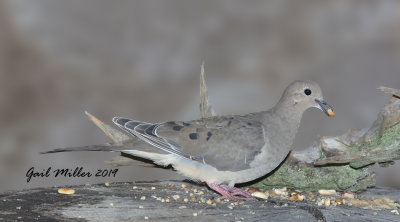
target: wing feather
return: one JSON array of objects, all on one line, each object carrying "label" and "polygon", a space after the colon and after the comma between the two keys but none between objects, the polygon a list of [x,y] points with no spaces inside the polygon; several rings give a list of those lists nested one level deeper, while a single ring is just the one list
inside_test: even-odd
[{"label": "wing feather", "polygon": [[205,164],[209,164],[221,170],[229,170],[233,171],[247,169],[249,168],[256,155],[260,153],[261,147],[265,145],[264,129],[261,123],[255,118],[248,116],[221,116],[185,122],[181,121],[173,121],[154,124],[137,121],[124,118],[114,118],[114,123],[126,131],[147,143],[164,151],[173,154]]},{"label": "wing feather", "polygon": [[166,138],[160,137],[155,134],[156,130],[161,124],[152,124],[128,119],[124,118],[114,118],[114,122],[120,127],[131,134],[148,143],[153,146],[172,154],[187,158],[191,158],[190,157],[181,152],[181,147],[177,144],[171,141]]}]

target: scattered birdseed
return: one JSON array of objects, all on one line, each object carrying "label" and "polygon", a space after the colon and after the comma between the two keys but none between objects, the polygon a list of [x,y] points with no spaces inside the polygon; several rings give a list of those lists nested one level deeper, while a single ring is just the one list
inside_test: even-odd
[{"label": "scattered birdseed", "polygon": [[294,190],[288,190],[289,195],[293,196],[294,195],[299,195],[301,192]]},{"label": "scattered birdseed", "polygon": [[257,188],[251,187],[247,189],[247,192],[252,193],[259,192],[261,191]]},{"label": "scattered birdseed", "polygon": [[110,206],[113,207],[115,205],[112,203],[110,203]]},{"label": "scattered birdseed", "polygon": [[343,198],[354,199],[356,198],[356,194],[352,192],[345,192],[341,195]]},{"label": "scattered birdseed", "polygon": [[264,193],[264,192],[257,191],[250,194],[252,195],[252,196],[263,199],[268,199],[269,194]]},{"label": "scattered birdseed", "polygon": [[304,195],[297,194],[293,195],[288,199],[294,201],[299,201],[300,202],[304,200],[305,198],[305,196]]},{"label": "scattered birdseed", "polygon": [[331,199],[327,198],[325,199],[324,200],[324,205],[326,206],[330,206],[330,200]]},{"label": "scattered birdseed", "polygon": [[213,204],[212,200],[209,199],[209,201],[208,199],[206,203],[209,205],[212,205]]},{"label": "scattered birdseed", "polygon": [[75,190],[74,189],[64,188],[60,188],[59,190],[58,188],[58,193],[63,194],[68,194],[68,195],[76,193],[75,192]]},{"label": "scattered birdseed", "polygon": [[175,201],[181,198],[180,197],[179,195],[178,195],[173,195],[172,197]]},{"label": "scattered birdseed", "polygon": [[146,196],[141,196],[140,200],[146,200]]},{"label": "scattered birdseed", "polygon": [[198,216],[198,214],[199,213],[195,212],[193,214],[194,217]]},{"label": "scattered birdseed", "polygon": [[188,198],[184,198],[183,200],[184,202],[188,202],[189,201]]},{"label": "scattered birdseed", "polygon": [[139,209],[143,209],[144,208],[141,204],[139,207]]},{"label": "scattered birdseed", "polygon": [[145,216],[144,219],[147,220],[150,218],[147,216]]},{"label": "scattered birdseed", "polygon": [[309,191],[307,193],[309,197],[308,196],[308,200],[313,201],[315,201],[316,200],[313,193]]},{"label": "scattered birdseed", "polygon": [[110,186],[110,183],[109,182],[105,182],[105,186],[108,186],[106,187]]},{"label": "scattered birdseed", "polygon": [[318,192],[320,195],[327,196],[336,196],[337,194],[335,190],[330,190],[320,189],[322,190],[318,190]]},{"label": "scattered birdseed", "polygon": [[186,188],[188,186],[185,184],[181,184],[181,188]]},{"label": "scattered birdseed", "polygon": [[155,187],[151,187],[151,190],[155,190],[156,188]]},{"label": "scattered birdseed", "polygon": [[288,195],[287,189],[285,186],[284,188],[278,189],[279,188],[274,188],[273,190],[275,193],[276,194],[283,197],[287,197]]},{"label": "scattered birdseed", "polygon": [[346,200],[341,198],[337,199],[336,199],[333,204],[335,206],[339,205],[343,205],[346,204]]},{"label": "scattered birdseed", "polygon": [[180,206],[177,208],[182,209],[186,209],[188,207],[184,206]]}]

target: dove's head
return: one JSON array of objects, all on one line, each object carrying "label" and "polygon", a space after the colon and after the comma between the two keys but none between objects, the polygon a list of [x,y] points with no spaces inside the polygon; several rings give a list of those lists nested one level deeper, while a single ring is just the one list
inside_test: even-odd
[{"label": "dove's head", "polygon": [[313,81],[295,81],[286,88],[284,93],[279,103],[281,105],[282,105],[286,108],[292,108],[299,111],[299,112],[304,111],[309,108],[314,107],[324,111],[324,113],[331,117],[335,117],[335,113],[333,111],[333,107],[328,104],[323,98],[322,91],[318,84]]}]

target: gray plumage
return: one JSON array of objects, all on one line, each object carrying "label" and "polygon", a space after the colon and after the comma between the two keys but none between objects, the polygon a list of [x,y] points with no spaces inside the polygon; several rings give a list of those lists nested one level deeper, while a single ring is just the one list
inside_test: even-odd
[{"label": "gray plumage", "polygon": [[[165,166],[172,165],[179,173],[196,181],[204,181],[210,184],[228,184],[232,187],[236,183],[241,183],[251,181],[267,174],[276,168],[285,158],[291,150],[304,111],[311,107],[317,107],[330,116],[334,115],[332,108],[323,99],[321,89],[314,81],[296,81],[288,86],[276,106],[267,111],[257,112],[245,115],[234,115],[218,116],[189,121],[172,121],[154,124],[118,117],[113,118],[113,122],[132,136],[130,141],[111,146],[97,147],[87,147],[79,150],[106,151],[116,151],[150,160],[159,165]],[[58,149],[51,152],[73,151],[66,149]]]}]

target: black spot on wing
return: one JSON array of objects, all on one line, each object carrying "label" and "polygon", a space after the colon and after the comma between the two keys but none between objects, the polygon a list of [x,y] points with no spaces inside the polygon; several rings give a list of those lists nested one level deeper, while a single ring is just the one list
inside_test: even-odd
[{"label": "black spot on wing", "polygon": [[184,127],[182,126],[177,126],[179,125],[175,126],[174,125],[173,130],[178,131],[179,131]]},{"label": "black spot on wing", "polygon": [[195,140],[198,138],[198,134],[196,133],[190,133],[189,136],[190,139]]},{"label": "black spot on wing", "polygon": [[207,136],[206,139],[207,141],[211,138],[212,134],[211,132],[207,132]]}]

